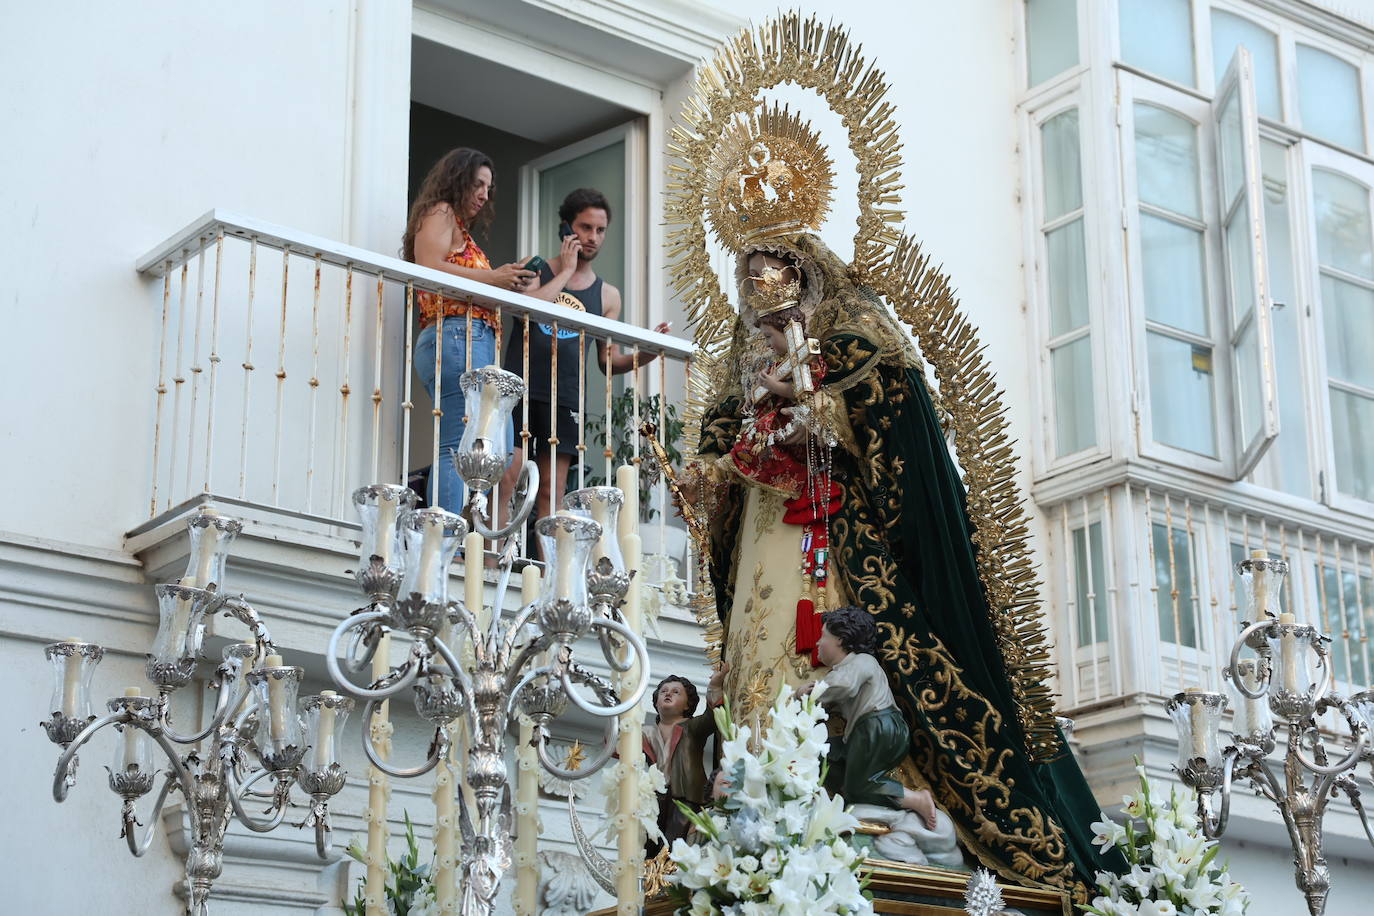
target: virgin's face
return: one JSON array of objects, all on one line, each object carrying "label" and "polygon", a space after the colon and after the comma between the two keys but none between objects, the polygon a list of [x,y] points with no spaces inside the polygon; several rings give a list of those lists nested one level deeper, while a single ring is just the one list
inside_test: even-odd
[{"label": "virgin's face", "polygon": [[477,170],[475,184],[468,192],[464,205],[464,219],[471,220],[484,207],[488,200],[492,189],[493,177],[491,169],[484,165]]}]

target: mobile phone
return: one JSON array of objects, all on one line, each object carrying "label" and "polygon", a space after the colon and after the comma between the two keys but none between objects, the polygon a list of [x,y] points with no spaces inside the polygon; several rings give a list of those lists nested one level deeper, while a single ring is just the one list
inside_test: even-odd
[{"label": "mobile phone", "polygon": [[524,265],[524,269],[535,272],[537,274],[541,272],[548,264],[540,255],[535,255],[528,260]]},{"label": "mobile phone", "polygon": [[565,221],[560,223],[559,234],[560,241],[568,236],[573,235],[573,230],[569,223]]}]

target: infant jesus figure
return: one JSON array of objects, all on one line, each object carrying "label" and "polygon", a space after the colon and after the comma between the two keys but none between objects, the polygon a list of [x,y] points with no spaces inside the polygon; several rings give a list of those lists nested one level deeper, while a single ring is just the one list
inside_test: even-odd
[{"label": "infant jesus figure", "polygon": [[[909,750],[909,729],[896,705],[886,675],[875,657],[878,630],[871,614],[853,605],[825,612],[818,650],[821,663],[831,668],[822,679],[826,686],[818,701],[830,712],[844,717],[846,725],[843,737],[831,737],[828,759],[827,789],[842,796],[849,805],[870,805],[907,810],[919,815],[928,830],[936,830],[936,808],[930,790],[911,790],[889,776],[887,772],[900,765]],[[800,695],[807,695],[816,687],[814,682],[801,689]]]}]

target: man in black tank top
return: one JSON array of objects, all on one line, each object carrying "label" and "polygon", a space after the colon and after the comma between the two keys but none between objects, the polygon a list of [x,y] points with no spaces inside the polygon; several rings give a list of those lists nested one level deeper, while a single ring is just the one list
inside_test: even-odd
[{"label": "man in black tank top", "polygon": [[[552,370],[553,326],[534,321],[529,328],[529,456],[538,461],[543,480],[538,496],[537,517],[551,516],[558,505],[550,505],[548,473],[551,428],[556,431],[554,493],[564,494],[569,471],[577,455],[580,376],[579,337],[577,330],[559,327],[556,404]],[[593,189],[577,189],[566,197],[559,210],[560,221],[572,231],[564,236],[559,255],[550,260],[539,276],[540,285],[527,294],[611,319],[618,319],[622,310],[621,292],[596,274],[590,265],[603,245],[613,212],[604,195]],[[503,367],[520,376],[525,371],[525,321],[517,319],[506,335],[508,342]],[[632,370],[635,355],[597,341],[597,358],[602,371],[610,375]],[[501,485],[508,494],[519,475],[522,461],[518,437],[515,456]],[[517,406],[513,421],[517,432],[522,428],[524,404]],[[639,364],[644,365],[656,357],[653,353],[640,353]],[[665,334],[671,326],[662,322],[653,330]]]}]

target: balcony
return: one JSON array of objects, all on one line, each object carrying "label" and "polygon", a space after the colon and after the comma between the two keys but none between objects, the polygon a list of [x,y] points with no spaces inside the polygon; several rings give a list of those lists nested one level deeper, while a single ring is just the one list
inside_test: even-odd
[{"label": "balcony", "polygon": [[[243,216],[213,210],[148,253],[137,264],[160,316],[156,373],[145,389],[152,418],[148,473],[144,517],[132,520],[125,545],[142,563],[146,582],[174,581],[187,559],[185,519],[206,502],[244,521],[226,576],[227,589],[246,595],[261,612],[289,663],[301,665],[315,687],[329,686],[323,658],[331,631],[361,600],[352,577],[360,534],[350,498],[354,488],[376,482],[406,482],[410,471],[436,462],[439,416],[414,372],[419,292],[475,301],[510,322],[521,317],[656,360],[620,377],[581,372],[577,442],[581,463],[569,474],[572,487],[610,474],[613,453],[593,434],[619,396],[632,398],[631,426],[612,432],[634,452],[640,437],[626,434],[644,420],[665,427],[666,405],[657,417],[637,415],[642,396],[681,388],[691,347],[687,342]],[[248,905],[281,880],[269,863],[285,859],[301,870],[316,870],[307,833],[259,838],[232,830],[227,852],[241,867],[227,869],[216,895]],[[649,603],[662,611],[647,633],[656,678],[675,672],[705,678],[697,625],[689,610],[663,600],[660,586],[672,563],[647,561]],[[662,476],[644,492],[655,519],[643,525],[646,554],[666,555],[685,576],[685,537],[673,520]],[[367,768],[354,732],[346,742],[349,784],[337,799],[340,839],[362,826]],[[420,778],[401,787],[390,809],[393,836],[403,833],[403,811],[426,830],[430,786]],[[422,754],[428,735],[412,709],[397,707],[392,711],[400,760]],[[564,802],[552,796],[540,801],[553,851],[572,836]],[[558,722],[558,741],[599,744],[601,724],[573,713]],[[241,624],[223,617],[208,623],[206,658],[217,658],[222,644],[245,637]],[[210,713],[198,696],[205,680],[181,692],[177,716],[189,731]],[[338,887],[301,898],[308,910],[337,900]],[[142,653],[147,640],[132,631],[119,652]],[[518,585],[507,592],[506,613],[524,603]],[[144,612],[149,639],[155,619],[149,587]],[[168,827],[180,826],[180,807],[164,813]],[[586,659],[601,658],[592,642],[577,648]],[[515,429],[528,432],[527,419],[516,414]],[[583,813],[591,829],[598,817]]]}]

